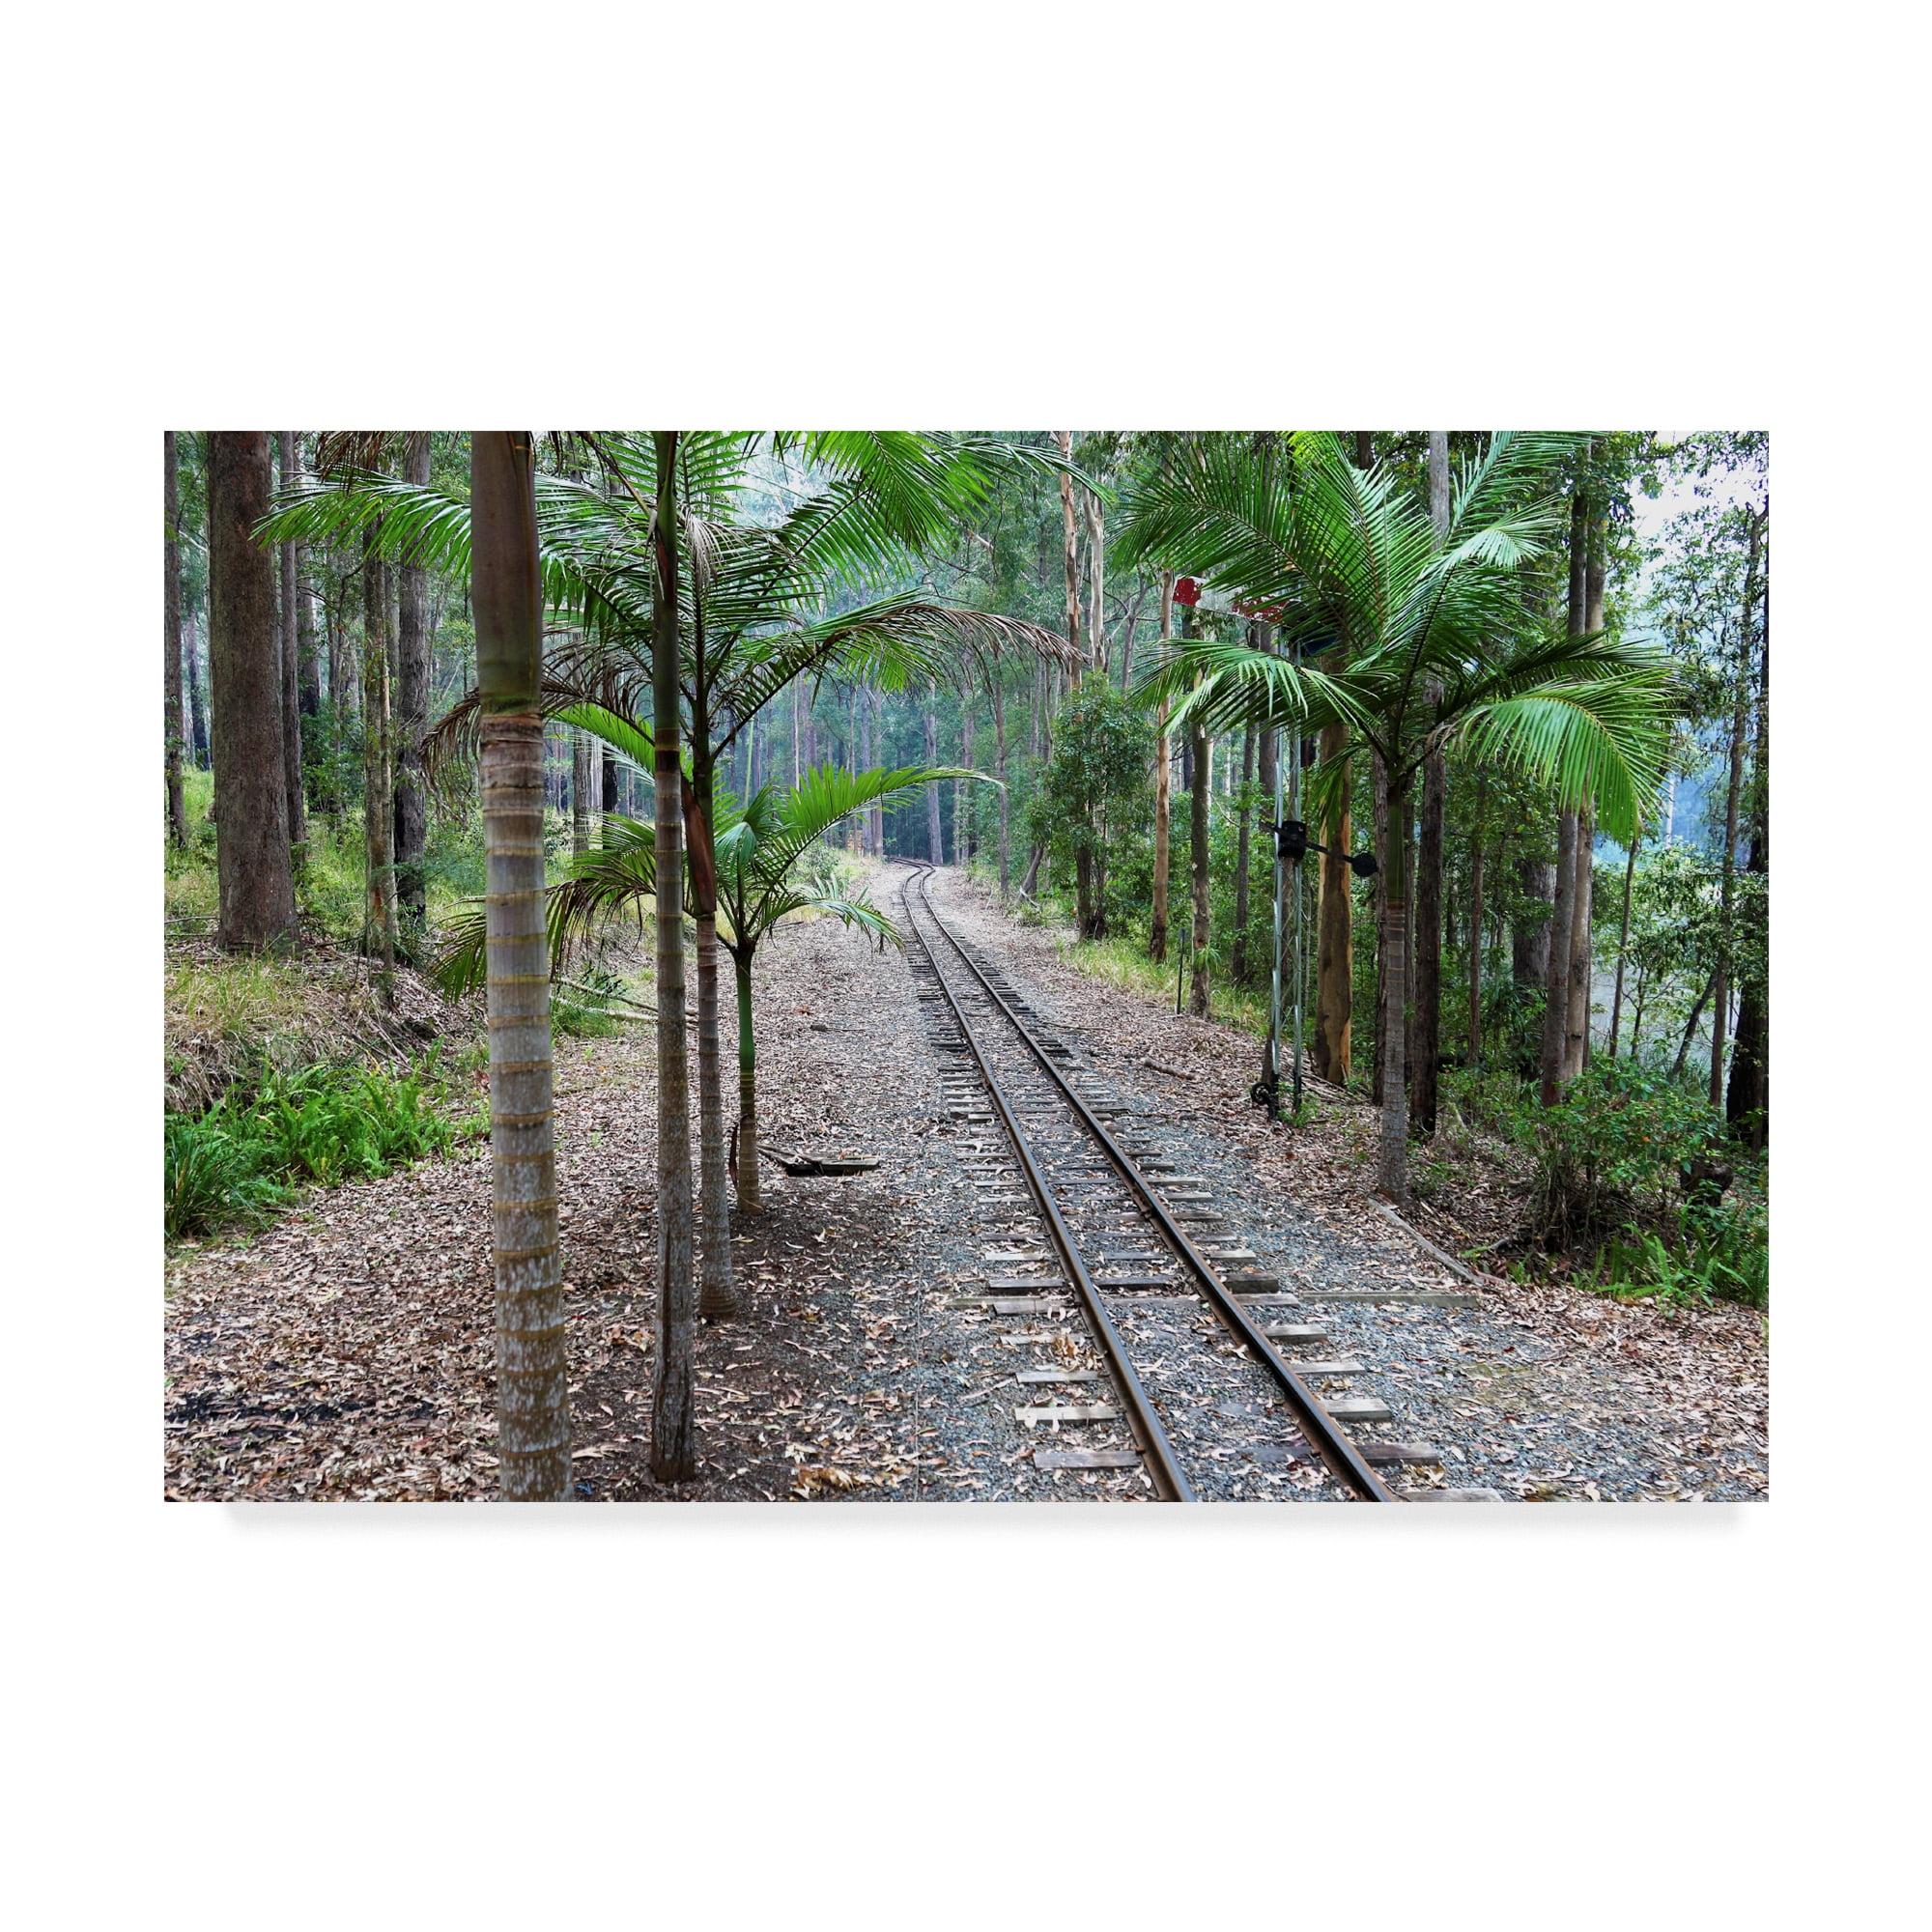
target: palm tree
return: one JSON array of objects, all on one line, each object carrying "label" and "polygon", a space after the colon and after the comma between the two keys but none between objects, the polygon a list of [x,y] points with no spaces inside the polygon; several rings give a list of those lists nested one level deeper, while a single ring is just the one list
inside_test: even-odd
[{"label": "palm tree", "polygon": [[471,501],[474,526],[470,597],[476,631],[488,897],[486,903],[500,1494],[511,1500],[559,1500],[569,1493],[569,1410],[553,1137],[549,957],[541,910],[544,882],[542,721],[537,709],[541,627],[532,450],[528,434],[474,432],[471,440]]},{"label": "palm tree", "polygon": [[[760,945],[783,919],[802,912],[830,917],[878,937],[898,940],[895,923],[861,891],[847,892],[833,872],[809,868],[810,853],[842,820],[894,794],[949,781],[994,782],[963,768],[932,766],[851,773],[830,764],[806,773],[787,790],[766,785],[740,811],[728,798],[720,798],[716,852],[722,944],[734,962],[739,1025],[738,1211],[748,1215],[760,1209],[755,1047],[753,1000],[754,961]],[[655,893],[658,866],[651,826],[620,820],[604,847],[576,858],[567,877],[550,888],[547,919],[554,974],[561,974],[602,923],[621,914],[638,915]],[[438,971],[441,985],[455,998],[473,988],[485,972],[481,915],[470,915],[459,925]],[[571,713],[571,723],[641,762],[650,749],[627,724],[595,706]]]},{"label": "palm tree", "polygon": [[[1646,644],[1546,634],[1526,611],[1515,577],[1562,526],[1563,507],[1547,494],[1581,438],[1500,433],[1457,473],[1446,528],[1439,528],[1387,466],[1353,464],[1334,435],[1299,432],[1285,440],[1218,437],[1196,442],[1169,471],[1143,479],[1129,495],[1121,564],[1187,552],[1208,582],[1281,624],[1280,656],[1219,640],[1171,641],[1141,690],[1215,732],[1249,724],[1306,731],[1340,724],[1385,767],[1388,808],[1381,861],[1385,889],[1381,942],[1386,974],[1378,1029],[1385,1054],[1378,1187],[1397,1202],[1406,1199],[1407,1106],[1404,1064],[1406,983],[1406,866],[1411,781],[1437,748],[1520,766],[1554,787],[1565,802],[1593,802],[1612,835],[1629,838],[1659,782],[1671,675],[1666,658]],[[1348,781],[1344,764],[1310,790],[1319,822],[1322,789]]]}]

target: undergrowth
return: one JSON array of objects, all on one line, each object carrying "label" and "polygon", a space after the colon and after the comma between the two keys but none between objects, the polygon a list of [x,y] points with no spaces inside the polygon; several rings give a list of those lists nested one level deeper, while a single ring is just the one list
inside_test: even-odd
[{"label": "undergrowth", "polygon": [[260,1225],[292,1202],[298,1187],[378,1176],[427,1154],[446,1151],[460,1141],[487,1131],[487,1113],[477,1110],[460,1117],[453,1103],[453,1080],[435,1050],[406,1076],[381,1068],[316,1065],[291,1073],[269,1072],[249,1094],[235,1089],[202,1114],[166,1113],[164,1130],[165,1230],[169,1239],[207,1234],[231,1225]]}]

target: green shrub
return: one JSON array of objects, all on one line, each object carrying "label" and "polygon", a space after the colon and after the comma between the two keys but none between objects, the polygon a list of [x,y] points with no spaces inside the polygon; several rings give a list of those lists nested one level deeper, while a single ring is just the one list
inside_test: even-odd
[{"label": "green shrub", "polygon": [[198,1117],[169,1112],[164,1122],[164,1222],[169,1238],[204,1234],[230,1223],[261,1223],[289,1203],[300,1182],[333,1185],[346,1179],[377,1176],[428,1153],[444,1151],[479,1126],[475,1117],[460,1121],[449,1111],[450,1089],[434,1053],[407,1076],[366,1067],[312,1066],[291,1074],[269,1074],[250,1096],[236,1089]]}]

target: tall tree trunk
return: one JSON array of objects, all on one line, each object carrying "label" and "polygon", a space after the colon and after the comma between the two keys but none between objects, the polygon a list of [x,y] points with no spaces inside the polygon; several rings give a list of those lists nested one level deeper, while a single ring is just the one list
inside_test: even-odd
[{"label": "tall tree trunk", "polygon": [[1713,1039],[1708,1099],[1715,1109],[1724,1103],[1724,1049],[1732,983],[1736,862],[1744,781],[1746,743],[1751,690],[1750,664],[1761,530],[1756,510],[1748,512],[1748,545],[1731,730],[1724,841],[1721,859],[1720,910],[1720,945],[1712,1004]]},{"label": "tall tree trunk", "polygon": [[[472,596],[481,700],[481,774],[488,885],[486,914],[499,1492],[505,1500],[564,1500],[570,1488],[570,1419],[566,1326],[554,1171],[550,973],[545,909],[542,724],[538,712],[542,612],[531,441],[526,432],[471,432]],[[366,654],[380,668],[386,660],[379,647]]]},{"label": "tall tree trunk", "polygon": [[686,1481],[695,1473],[694,1354],[695,1304],[693,1198],[686,1027],[686,982],[682,925],[684,863],[681,790],[677,513],[675,478],[678,432],[656,432],[655,572],[653,582],[653,685],[657,1049],[657,1283],[651,1465],[659,1482]]},{"label": "tall tree trunk", "polygon": [[[882,766],[888,761],[884,747],[885,735],[882,697],[876,689],[868,689],[868,763]],[[883,801],[875,799],[868,810],[874,858],[883,862],[887,857]]]},{"label": "tall tree trunk", "polygon": [[[286,811],[294,868],[298,875],[305,862],[307,838],[301,724],[296,546],[285,541],[278,546],[279,579],[278,626],[282,658],[283,766],[287,799]],[[296,440],[294,432],[277,433],[281,486],[285,491],[295,482]]]},{"label": "tall tree trunk", "polygon": [[1575,810],[1558,810],[1555,894],[1550,923],[1539,1087],[1542,1105],[1552,1106],[1561,1098],[1568,1030],[1569,963],[1573,935],[1575,871],[1578,815]]},{"label": "tall tree trunk", "polygon": [[[366,535],[363,563],[364,627],[362,656],[364,755],[365,909],[363,952],[383,961],[384,991],[388,991],[398,945],[394,892],[392,775],[389,723],[389,656],[385,639],[387,603],[383,566],[373,526]],[[541,786],[541,735],[535,754],[537,783]]]},{"label": "tall tree trunk", "polygon": [[596,742],[584,730],[572,729],[572,775],[571,785],[573,856],[582,856],[592,848],[592,810],[591,794],[595,760],[593,748]]},{"label": "tall tree trunk", "polygon": [[1711,999],[1716,985],[1716,972],[1708,976],[1689,1016],[1672,1066],[1672,1079],[1682,1076],[1686,1065],[1689,1049],[1705,1008]]},{"label": "tall tree trunk", "polygon": [[[1565,1065],[1565,1079],[1573,1079],[1581,1073],[1590,1059],[1590,1018],[1593,1002],[1594,971],[1592,937],[1595,831],[1594,810],[1586,808],[1579,816],[1573,907],[1572,944]],[[1582,631],[1594,635],[1604,630],[1607,550],[1607,509],[1599,503],[1590,515],[1586,555]]]},{"label": "tall tree trunk", "polygon": [[1108,672],[1109,655],[1105,627],[1104,594],[1105,569],[1103,508],[1099,496],[1094,491],[1082,491],[1082,497],[1085,513],[1090,604],[1088,631],[1091,662],[1104,676]]},{"label": "tall tree trunk", "polygon": [[1484,783],[1479,778],[1476,808],[1477,831],[1471,853],[1471,895],[1468,932],[1468,997],[1467,1064],[1472,1070],[1480,1066],[1482,1059],[1482,983],[1484,898],[1484,854],[1481,837],[1481,818]]},{"label": "tall tree trunk", "polygon": [[[1439,745],[1424,758],[1413,911],[1414,937],[1412,1035],[1408,1054],[1410,1068],[1410,1123],[1418,1138],[1434,1138],[1436,1126],[1441,1021],[1442,888],[1443,842],[1446,803],[1446,758]],[[1446,543],[1450,519],[1450,481],[1447,432],[1428,433],[1428,483],[1431,520],[1439,547]],[[1430,678],[1424,687],[1433,721],[1442,702],[1443,688],[1439,679]]]},{"label": "tall tree trunk", "polygon": [[196,769],[212,770],[212,752],[197,624],[190,618],[187,628],[185,662],[185,675],[190,714],[190,749]]},{"label": "tall tree trunk", "polygon": [[1408,1103],[1406,1075],[1405,1016],[1407,987],[1407,941],[1406,871],[1409,843],[1408,780],[1405,775],[1390,778],[1381,874],[1385,879],[1380,953],[1385,968],[1378,1033],[1387,1042],[1383,1072],[1378,1187],[1388,1199],[1400,1206],[1407,1200],[1406,1160]]},{"label": "tall tree trunk", "polygon": [[[430,647],[427,626],[427,572],[407,564],[399,571],[397,712],[395,745],[395,831],[398,906],[413,934],[420,935],[426,923],[426,805],[421,744],[428,727]],[[410,482],[426,487],[430,479],[430,433],[415,430],[408,435],[405,474]]]},{"label": "tall tree trunk", "polygon": [[[1208,739],[1198,719],[1190,724],[1189,742],[1194,778],[1189,793],[1190,872],[1192,902],[1190,1010],[1199,1017],[1209,1013],[1209,810],[1211,786],[1211,758]],[[1198,621],[1194,606],[1186,607],[1181,620],[1183,637],[1197,636]]]},{"label": "tall tree trunk", "polygon": [[1634,875],[1642,833],[1640,823],[1629,846],[1621,910],[1617,962],[1614,979],[1613,995],[1608,1031],[1608,1053],[1613,1059],[1617,1054],[1631,923]]},{"label": "tall tree trunk", "polygon": [[321,672],[315,625],[314,596],[311,585],[309,546],[299,543],[295,547],[296,576],[298,704],[301,718],[311,720],[317,718],[322,706]]},{"label": "tall tree trunk", "polygon": [[[1731,1129],[1742,1144],[1761,1150],[1769,1144],[1769,986],[1760,972],[1744,976],[1726,1100],[1727,1117]],[[1746,864],[1747,872],[1761,879],[1769,873],[1769,574],[1760,553],[1760,575],[1764,589],[1759,635],[1759,684],[1750,812],[1750,839]]]},{"label": "tall tree trunk", "polygon": [[[1071,477],[1063,472],[1059,478],[1063,515],[1064,603],[1065,634],[1073,652],[1072,688],[1078,690],[1087,658],[1081,642],[1080,578],[1075,493]],[[1075,829],[1076,927],[1079,938],[1088,940],[1097,936],[1094,885],[1093,831],[1091,808],[1083,802],[1080,825]],[[1063,460],[1071,461],[1071,432],[1053,432]]]},{"label": "tall tree trunk", "polygon": [[[1576,809],[1559,807],[1555,892],[1550,925],[1539,1086],[1542,1105],[1556,1105],[1570,1069],[1571,965],[1575,942],[1578,847],[1591,841],[1579,837],[1581,813]],[[1579,490],[1572,498],[1566,631],[1572,639],[1584,635],[1588,551],[1588,499]]]},{"label": "tall tree trunk", "polygon": [[[926,795],[929,856],[932,866],[939,867],[945,865],[942,808],[939,786],[929,783],[923,787]],[[928,767],[936,767],[938,761],[937,685],[929,683],[923,718],[923,736],[925,760]]]},{"label": "tall tree trunk", "polygon": [[[1155,788],[1152,901],[1149,955],[1157,964],[1167,957],[1171,864],[1172,745],[1169,729],[1169,707],[1164,697],[1159,704],[1154,770]],[[1159,618],[1160,636],[1163,642],[1172,635],[1175,572],[1161,572]]]},{"label": "tall tree trunk", "polygon": [[761,1209],[760,1146],[757,1116],[752,973],[752,958],[734,954],[735,982],[738,1017],[739,1098],[737,1209],[741,1216],[756,1215]]},{"label": "tall tree trunk", "polygon": [[252,533],[269,507],[271,455],[267,432],[211,432],[208,437],[209,569],[213,698],[216,711],[213,738],[220,944],[229,951],[258,951],[285,942],[295,925],[282,729],[281,651],[275,622],[273,565]]},{"label": "tall tree trunk", "polygon": [[[963,869],[970,867],[972,855],[971,781],[963,779],[953,781],[953,827],[954,864]],[[960,690],[961,726],[961,769],[974,770],[975,747],[975,732],[970,683],[962,683]]]},{"label": "tall tree trunk", "polygon": [[175,432],[164,432],[164,756],[166,817],[169,836],[178,849],[187,842],[183,764],[182,589],[179,537],[179,493]]},{"label": "tall tree trunk", "polygon": [[[714,837],[715,774],[708,746],[710,720],[693,716],[694,777],[684,800],[688,860],[696,940],[697,1046],[700,1131],[698,1188],[699,1314],[709,1321],[733,1319],[739,1312],[730,1249],[728,1157],[724,1111],[721,1022],[721,945],[717,931]],[[702,635],[696,645],[702,661]]]},{"label": "tall tree trunk", "polygon": [[1010,899],[1009,793],[1008,781],[1008,747],[1004,706],[1003,667],[996,655],[989,678],[989,692],[995,724],[996,776],[998,780],[998,875],[1000,901],[1004,907]]},{"label": "tall tree trunk", "polygon": [[[1373,889],[1377,947],[1375,1010],[1377,1031],[1372,1070],[1371,1097],[1378,1109],[1384,1102],[1388,1041],[1382,1025],[1386,1010],[1386,980],[1388,960],[1383,942],[1386,926],[1388,873],[1384,870],[1378,873]],[[1372,848],[1379,854],[1391,836],[1386,765],[1378,753],[1371,753]],[[1404,845],[1407,848],[1407,827],[1404,828]]]},{"label": "tall tree trunk", "polygon": [[[1245,727],[1242,736],[1240,793],[1237,810],[1237,849],[1234,920],[1235,929],[1231,946],[1231,980],[1241,986],[1248,982],[1247,935],[1250,894],[1250,832],[1257,732],[1252,723]],[[1258,627],[1250,625],[1251,641]]]},{"label": "tall tree trunk", "polygon": [[[1339,793],[1318,839],[1328,848],[1321,856],[1318,883],[1317,924],[1318,928],[1317,993],[1312,1057],[1319,1076],[1334,1084],[1345,1085],[1350,1069],[1353,986],[1351,874],[1344,856],[1352,832],[1346,791]],[[1318,753],[1321,766],[1330,767],[1348,756],[1347,725],[1333,723],[1321,729]]]}]

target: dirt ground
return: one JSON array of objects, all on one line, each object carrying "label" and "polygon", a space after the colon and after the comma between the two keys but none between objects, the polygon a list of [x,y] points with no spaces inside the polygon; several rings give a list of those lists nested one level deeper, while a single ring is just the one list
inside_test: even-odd
[{"label": "dirt ground", "polygon": [[[761,956],[757,1014],[764,1130],[773,1149],[872,1155],[878,1170],[847,1179],[791,1179],[768,1167],[766,1210],[732,1231],[743,1319],[701,1329],[697,1350],[698,1481],[666,1489],[646,1468],[653,1294],[651,1027],[559,1045],[556,1106],[578,1494],[596,1500],[1119,1498],[1151,1493],[1140,1472],[1039,1471],[1011,1402],[1015,1350],[963,1296],[984,1276],[993,1229],[974,1196],[968,1130],[950,1119],[904,957],[828,922],[784,926]],[[171,1498],[486,1498],[495,1482],[487,1147],[386,1177],[320,1193],[264,1234],[175,1249],[167,1259],[164,1481]],[[1336,1349],[1364,1364],[1349,1390],[1387,1401],[1399,1435],[1442,1449],[1441,1482],[1533,1498],[1760,1496],[1768,1481],[1766,1354],[1760,1319],[1736,1308],[1690,1313],[1606,1301],[1574,1290],[1494,1287],[1471,1309],[1320,1302]],[[1255,1048],[1248,1037],[1152,1008],[1064,965],[1050,934],[1015,926],[956,874],[936,881],[935,902],[1034,994],[1035,1004],[1242,1210],[1254,1248],[1303,1298],[1368,1286],[1465,1287],[1378,1213],[1367,1196],[1368,1111],[1337,1102],[1311,1130],[1271,1129],[1246,1098]],[[891,902],[904,869],[886,868],[872,893]]]}]

